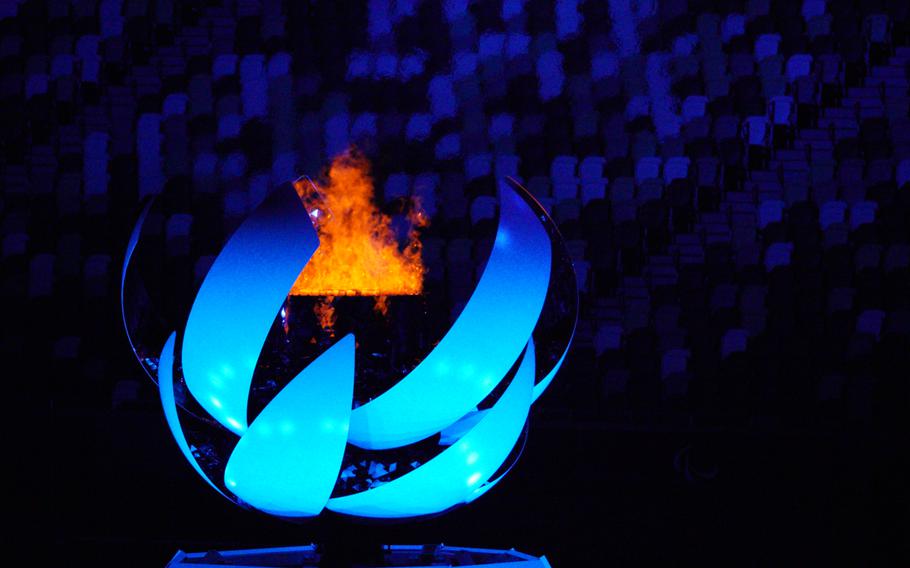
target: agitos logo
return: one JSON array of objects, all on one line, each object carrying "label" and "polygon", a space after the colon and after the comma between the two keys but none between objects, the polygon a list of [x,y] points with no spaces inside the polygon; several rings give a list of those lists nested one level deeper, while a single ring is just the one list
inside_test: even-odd
[{"label": "agitos logo", "polygon": [[[170,325],[155,348],[151,334],[144,332],[136,308],[151,309],[131,288],[136,252],[150,206],[146,206],[129,243],[122,274],[124,319],[134,351],[158,384],[166,421],[186,459],[212,487],[233,502],[281,517],[298,518],[317,515],[324,509],[353,516],[387,518],[429,515],[475,500],[501,480],[520,453],[530,406],[549,385],[563,361],[574,331],[577,314],[577,292],[574,272],[563,239],[543,207],[521,186],[509,178],[498,190],[499,213],[492,248],[473,291],[454,322],[418,363],[379,395],[357,402],[355,395],[357,330],[343,334],[287,382],[273,397],[253,408],[253,378],[269,371],[261,365],[270,332],[297,278],[320,244],[311,214],[290,183],[275,189],[241,224],[218,254],[195,294],[181,333]],[[205,443],[192,439],[193,425],[202,424],[208,431]],[[369,482],[350,483],[358,468],[369,470]]]}]

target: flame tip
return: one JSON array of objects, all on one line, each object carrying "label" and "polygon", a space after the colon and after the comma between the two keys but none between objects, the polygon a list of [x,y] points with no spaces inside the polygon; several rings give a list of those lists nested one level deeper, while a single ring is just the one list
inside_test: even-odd
[{"label": "flame tip", "polygon": [[314,309],[322,327],[330,331],[334,323],[334,309],[332,302],[335,296],[376,296],[376,312],[387,314],[389,296],[416,296],[423,292],[423,278],[427,270],[422,262],[422,245],[419,239],[421,230],[429,224],[429,219],[422,207],[419,198],[411,198],[409,209],[402,214],[408,225],[406,243],[401,248],[392,225],[393,217],[382,212],[374,202],[374,187],[369,160],[358,148],[351,147],[335,157],[318,181],[303,177],[293,183],[319,232],[320,246],[304,268],[291,290],[290,295],[324,297]]}]

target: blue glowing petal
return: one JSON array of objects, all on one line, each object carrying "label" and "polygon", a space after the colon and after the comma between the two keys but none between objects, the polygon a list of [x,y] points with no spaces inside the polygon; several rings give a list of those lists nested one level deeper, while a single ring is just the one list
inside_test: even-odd
[{"label": "blue glowing petal", "polygon": [[487,414],[488,410],[479,410],[475,409],[470,412],[453,424],[444,429],[440,433],[439,445],[444,446],[449,446],[458,441],[480,421]]},{"label": "blue glowing petal", "polygon": [[192,307],[183,337],[182,358],[186,386],[206,411],[220,423],[237,434],[242,434],[246,428],[248,395],[255,366],[271,325],[290,289],[306,263],[318,247],[318,237],[307,212],[293,187],[288,183],[273,191],[237,230],[216,259],[203,282]]},{"label": "blue glowing petal", "polygon": [[359,516],[394,518],[432,514],[472,500],[476,492],[505,461],[522,432],[530,408],[535,371],[533,343],[529,343],[515,376],[503,395],[476,426],[459,441],[416,469],[384,485],[359,493],[329,500],[326,507],[335,512]]},{"label": "blue glowing petal", "polygon": [[507,373],[528,341],[537,322],[546,297],[550,277],[551,243],[541,220],[514,189],[503,187],[500,192],[500,219],[494,246],[484,271],[473,294],[457,320],[432,352],[399,383],[375,399],[355,409],[352,414],[350,442],[363,448],[385,449],[413,443],[436,433],[465,415],[489,394]]},{"label": "blue glowing petal", "polygon": [[494,479],[490,480],[479,487],[467,498],[466,503],[470,503],[482,496],[495,486],[511,471],[511,467]]},{"label": "blue glowing petal", "polygon": [[225,485],[245,502],[269,514],[290,517],[313,516],[319,514],[330,497],[340,469],[346,444],[354,382],[355,343],[353,335],[347,335],[322,354],[281,390],[252,423],[240,439],[229,459],[224,474]]},{"label": "blue glowing petal", "polygon": [[533,401],[536,401],[547,388],[552,381],[562,364],[568,351],[567,347],[558,361],[546,376],[534,386],[533,393]]},{"label": "blue glowing petal", "polygon": [[167,423],[179,447],[186,458],[201,477],[212,487],[222,495],[228,498],[209,478],[202,470],[191,451],[180,424],[174,394],[173,377],[175,333],[172,332],[167,341],[160,356],[158,370],[158,385],[163,409]]}]

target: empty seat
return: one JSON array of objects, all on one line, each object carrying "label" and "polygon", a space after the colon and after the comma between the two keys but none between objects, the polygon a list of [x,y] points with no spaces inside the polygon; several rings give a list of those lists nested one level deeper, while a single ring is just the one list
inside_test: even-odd
[{"label": "empty seat", "polygon": [[73,56],[69,54],[59,54],[54,56],[51,62],[50,71],[50,78],[55,79],[72,75],[73,71]]},{"label": "empty seat", "polygon": [[415,198],[419,200],[419,205],[431,219],[435,216],[438,207],[437,200],[437,194],[440,181],[438,174],[426,173],[415,175],[413,179],[413,194]]},{"label": "empty seat", "polygon": [[748,332],[744,329],[729,329],[724,334],[721,341],[721,357],[726,358],[732,354],[746,351],[748,342]]},{"label": "empty seat", "polygon": [[510,154],[505,154],[503,155],[496,155],[494,162],[494,174],[498,182],[502,181],[506,177],[519,178],[519,169],[520,159],[518,156]]},{"label": "empty seat", "polygon": [[843,223],[847,215],[847,204],[842,201],[829,201],[822,205],[819,215],[819,223],[822,229],[826,229],[832,225],[838,223]]},{"label": "empty seat", "polygon": [[482,195],[477,197],[471,202],[470,215],[472,225],[475,225],[482,220],[489,219],[495,219],[497,207],[497,199],[491,196]]},{"label": "empty seat", "polygon": [[897,243],[889,246],[884,259],[883,267],[886,272],[889,272],[910,267],[910,244]]},{"label": "empty seat", "polygon": [[583,184],[585,181],[598,181],[603,179],[603,169],[606,161],[605,158],[598,156],[588,156],[583,159],[579,166],[578,171],[579,177]]},{"label": "empty seat", "polygon": [[743,14],[735,13],[731,13],[725,17],[721,26],[721,36],[724,43],[729,43],[729,41],[735,37],[741,36],[745,34],[745,18]]},{"label": "empty seat", "polygon": [[790,265],[791,255],[793,248],[793,243],[788,243],[778,242],[770,245],[767,250],[765,256],[765,269],[769,272],[778,267]]},{"label": "empty seat", "polygon": [[788,82],[792,82],[801,77],[809,76],[811,72],[812,62],[812,56],[807,54],[796,54],[791,56],[787,61],[785,74]]},{"label": "empty seat", "polygon": [[620,68],[618,55],[612,51],[601,51],[594,54],[591,61],[591,78],[595,80],[600,80],[618,75]]},{"label": "empty seat", "polygon": [[898,187],[901,188],[910,181],[910,159],[905,159],[900,161],[896,169],[895,179]]},{"label": "empty seat", "polygon": [[793,117],[794,102],[792,97],[788,96],[775,96],[771,98],[769,105],[772,122],[776,125],[789,125],[794,122]]},{"label": "empty seat", "polygon": [[814,18],[825,14],[826,10],[826,0],[803,0],[801,12],[805,21],[808,22]]},{"label": "empty seat", "polygon": [[397,77],[399,72],[399,58],[396,53],[384,52],[375,56],[373,71],[373,78],[377,80],[393,79]]},{"label": "empty seat", "polygon": [[350,129],[350,135],[353,140],[357,141],[363,139],[375,139],[378,133],[377,124],[377,114],[369,112],[365,112],[356,115]]},{"label": "empty seat", "polygon": [[339,112],[328,117],[325,121],[323,134],[325,147],[326,157],[333,157],[341,153],[346,150],[350,142],[350,116],[345,112]]},{"label": "empty seat", "polygon": [[864,21],[864,27],[866,36],[871,43],[877,43],[881,44],[890,42],[890,31],[891,23],[888,14],[869,14]]},{"label": "empty seat", "polygon": [[783,218],[784,203],[779,200],[768,200],[762,202],[759,206],[759,227],[764,228],[771,223],[778,223],[782,222]]},{"label": "empty seat", "polygon": [[18,11],[18,3],[16,2],[3,3],[0,7],[0,20],[15,17]]},{"label": "empty seat", "polygon": [[28,297],[31,299],[49,297],[53,293],[54,277],[54,271],[56,259],[55,255],[46,253],[42,253],[37,255],[29,261],[28,292]]},{"label": "empty seat", "polygon": [[762,34],[756,39],[755,46],[755,59],[759,61],[777,54],[781,38],[779,34]]},{"label": "empty seat", "polygon": [[236,74],[237,63],[238,59],[236,54],[221,54],[214,58],[212,65],[212,75],[215,80],[219,79],[223,77]]},{"label": "empty seat", "polygon": [[[408,120],[405,130],[405,138],[409,141],[423,141],[429,138],[432,125],[432,117],[428,114],[413,114]],[[352,135],[353,137],[353,128]]]},{"label": "empty seat", "polygon": [[262,117],[267,114],[268,88],[265,66],[265,56],[260,54],[245,55],[240,62],[241,98],[243,115],[247,118]]},{"label": "empty seat", "polygon": [[858,247],[854,255],[854,265],[857,272],[862,272],[867,269],[877,270],[881,262],[881,254],[882,250],[880,245],[874,244],[865,244]]},{"label": "empty seat", "polygon": [[689,172],[690,159],[687,157],[681,156],[669,157],[664,165],[664,182],[669,185],[672,182],[677,179],[684,179],[688,178]]},{"label": "empty seat", "polygon": [[83,289],[87,297],[92,298],[103,298],[107,296],[110,284],[110,279],[111,275],[110,270],[111,259],[110,255],[102,254],[96,254],[88,257],[85,262],[84,271],[84,285]]},{"label": "empty seat", "polygon": [[430,112],[436,121],[437,120],[455,117],[457,106],[457,102],[451,77],[444,75],[436,75],[430,82],[427,90],[427,94],[430,102]]},{"label": "empty seat", "polygon": [[5,258],[16,256],[24,256],[26,253],[29,237],[24,233],[17,233],[19,232],[10,234],[4,236],[2,247],[2,256]]},{"label": "empty seat", "polygon": [[539,95],[542,101],[546,101],[555,98],[561,94],[564,86],[565,78],[562,65],[562,55],[557,50],[547,51],[539,55],[536,64],[539,88]]},{"label": "empty seat", "polygon": [[291,73],[292,56],[288,53],[283,52],[279,52],[272,55],[269,59],[267,69],[267,73],[270,78],[285,76]]},{"label": "empty seat", "polygon": [[707,104],[707,97],[700,95],[691,95],[686,97],[682,104],[682,117],[685,123],[705,115]]},{"label": "empty seat", "polygon": [[137,144],[139,183],[139,190],[140,196],[156,194],[160,193],[164,185],[164,178],[160,150],[161,146],[160,123],[160,114],[143,114],[139,119],[137,129]]},{"label": "empty seat", "polygon": [[581,183],[581,199],[583,206],[595,199],[603,199],[606,195],[606,190],[607,180],[603,179],[598,180],[583,180]]},{"label": "empty seat", "polygon": [[651,101],[650,97],[643,95],[636,95],[629,98],[625,112],[625,116],[627,120],[632,120],[638,117],[645,116],[649,116],[651,111]]},{"label": "empty seat", "polygon": [[870,186],[881,183],[889,183],[893,178],[893,169],[891,160],[887,159],[879,159],[867,163],[867,172],[865,178],[865,183]]},{"label": "empty seat", "polygon": [[565,199],[573,199],[577,197],[578,187],[578,180],[575,175],[577,160],[574,156],[557,156],[551,164],[550,172],[552,183],[552,194],[554,198],[558,200]]},{"label": "empty seat", "polygon": [[857,318],[856,325],[856,332],[872,335],[878,338],[880,335],[882,327],[886,314],[883,310],[877,309],[864,310]]},{"label": "empty seat", "polygon": [[123,31],[122,0],[102,0],[99,7],[99,15],[98,19],[101,29],[101,36],[105,38],[112,38],[120,36]]},{"label": "empty seat", "polygon": [[553,209],[553,216],[555,221],[560,225],[567,221],[576,221],[580,218],[581,212],[581,204],[577,199],[571,198],[567,198],[557,201],[557,202]]},{"label": "empty seat", "polygon": [[190,254],[190,234],[192,223],[192,216],[188,214],[174,214],[169,217],[166,224],[165,234],[166,238],[166,252],[170,257],[187,256]]},{"label": "empty seat", "polygon": [[870,201],[860,201],[853,204],[850,209],[850,220],[851,228],[855,229],[864,224],[870,223],[874,223],[878,204]]},{"label": "empty seat", "polygon": [[241,178],[247,173],[247,160],[245,155],[241,152],[232,152],[223,158],[218,165],[220,180],[231,180]]},{"label": "empty seat", "polygon": [[645,157],[639,159],[636,164],[635,171],[635,179],[638,184],[648,179],[660,179],[661,159],[656,157]]},{"label": "empty seat", "polygon": [[391,202],[398,198],[404,198],[409,196],[410,190],[411,179],[409,175],[404,173],[395,173],[388,177],[384,186],[384,198],[386,202]]},{"label": "empty seat", "polygon": [[763,116],[750,116],[745,119],[744,124],[744,135],[747,141],[750,145],[765,146],[770,142],[770,125],[767,117]]},{"label": "empty seat", "polygon": [[598,327],[593,338],[594,349],[596,354],[600,355],[607,350],[616,350],[621,348],[622,330],[621,326],[613,324],[606,324]]},{"label": "empty seat", "polygon": [[361,50],[354,50],[349,54],[348,59],[347,72],[346,77],[348,81],[360,79],[365,79],[371,77],[374,73],[374,58],[371,52]]},{"label": "empty seat", "polygon": [[661,361],[661,378],[666,379],[671,375],[687,371],[688,361],[692,353],[687,349],[672,349],[663,354]]},{"label": "empty seat", "polygon": [[466,180],[469,181],[492,174],[492,155],[484,153],[483,154],[473,154],[468,156],[465,160],[465,172]]}]

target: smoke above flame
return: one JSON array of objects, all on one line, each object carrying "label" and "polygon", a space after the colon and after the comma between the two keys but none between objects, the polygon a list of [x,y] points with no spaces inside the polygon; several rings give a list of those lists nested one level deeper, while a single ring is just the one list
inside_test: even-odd
[{"label": "smoke above flame", "polygon": [[399,242],[392,225],[393,219],[380,211],[374,201],[374,187],[368,160],[355,150],[349,150],[335,158],[323,178],[311,184],[302,180],[294,184],[317,229],[320,245],[295,282],[290,293],[299,296],[320,296],[324,298],[316,307],[316,314],[324,328],[331,329],[334,322],[333,299],[339,296],[372,296],[376,298],[375,309],[386,314],[389,296],[422,294],[424,270],[419,232],[429,221],[418,200],[413,200],[403,219],[407,224],[407,234],[403,244]]}]

